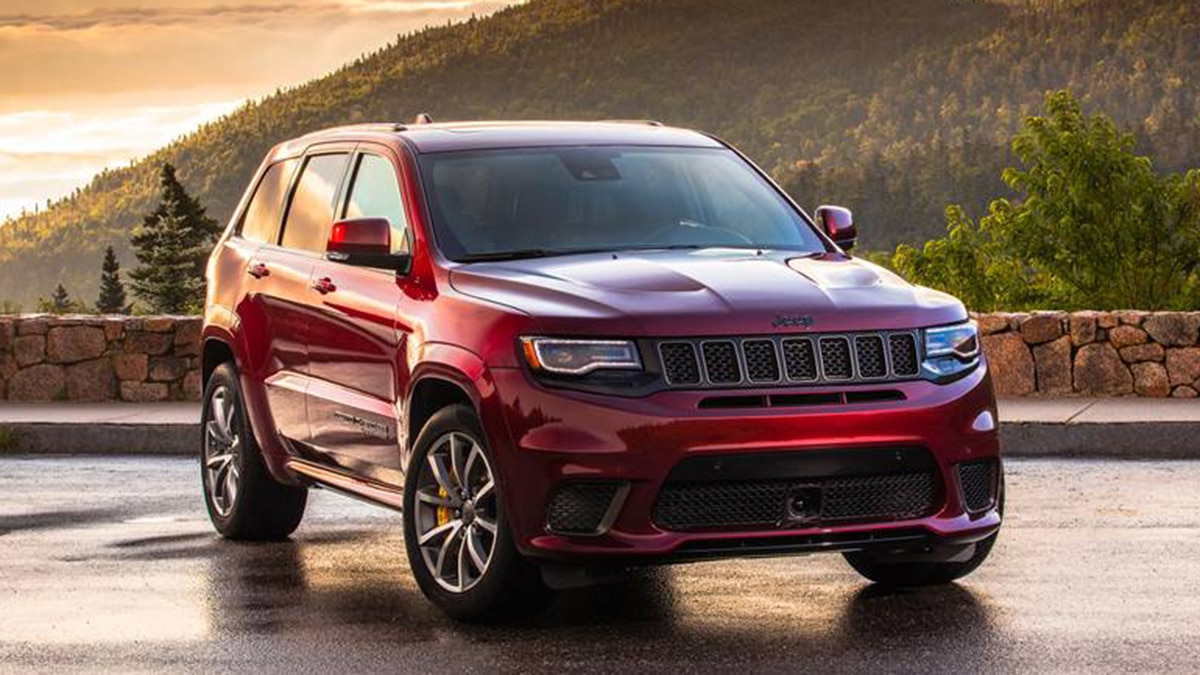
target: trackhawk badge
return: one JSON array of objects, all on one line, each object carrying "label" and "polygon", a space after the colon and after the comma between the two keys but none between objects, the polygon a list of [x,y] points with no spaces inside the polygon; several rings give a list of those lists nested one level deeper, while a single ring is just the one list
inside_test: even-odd
[{"label": "trackhawk badge", "polygon": [[773,328],[809,328],[813,326],[815,322],[814,317],[807,315],[777,315],[772,323]]}]

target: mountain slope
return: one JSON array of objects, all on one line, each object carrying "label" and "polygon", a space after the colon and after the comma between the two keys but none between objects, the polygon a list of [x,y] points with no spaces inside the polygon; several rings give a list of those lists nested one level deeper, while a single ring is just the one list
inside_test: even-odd
[{"label": "mountain slope", "polygon": [[183,181],[219,219],[226,219],[264,151],[276,142],[323,126],[364,120],[405,119],[426,110],[440,120],[480,118],[653,118],[714,131],[736,144],[777,175],[802,203],[839,202],[855,208],[865,226],[864,244],[877,249],[939,233],[941,210],[952,199],[976,209],[1003,189],[996,176],[1008,155],[1002,144],[1023,116],[1038,109],[1044,90],[1069,86],[1089,105],[1113,114],[1171,167],[1200,164],[1200,93],[1184,84],[1200,59],[1200,25],[1187,0],[1046,0],[1021,3],[908,0],[904,2],[789,0],[536,0],[483,19],[410,35],[325,77],[249,105],[125,169],[105,172],[68,200],[0,228],[0,297],[30,305],[61,279],[78,298],[94,296],[102,250],[112,241],[129,265],[127,233],[153,205],[157,165],[174,162]]}]

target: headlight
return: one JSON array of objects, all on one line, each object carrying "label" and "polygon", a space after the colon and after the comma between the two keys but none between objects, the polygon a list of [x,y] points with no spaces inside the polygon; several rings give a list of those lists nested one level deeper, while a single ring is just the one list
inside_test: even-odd
[{"label": "headlight", "polygon": [[934,380],[947,381],[965,374],[979,364],[980,344],[976,321],[969,321],[957,325],[925,329],[924,334],[924,351],[923,370]]},{"label": "headlight", "polygon": [[521,339],[524,356],[531,367],[536,371],[568,375],[581,375],[600,369],[641,370],[642,366],[635,343],[627,340],[593,340],[526,337]]}]

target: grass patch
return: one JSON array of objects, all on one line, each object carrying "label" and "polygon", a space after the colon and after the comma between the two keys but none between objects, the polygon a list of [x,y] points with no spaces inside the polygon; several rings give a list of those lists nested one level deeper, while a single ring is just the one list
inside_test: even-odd
[{"label": "grass patch", "polygon": [[0,426],[0,455],[5,454],[11,454],[20,451],[23,439],[23,434],[17,429],[5,426]]}]

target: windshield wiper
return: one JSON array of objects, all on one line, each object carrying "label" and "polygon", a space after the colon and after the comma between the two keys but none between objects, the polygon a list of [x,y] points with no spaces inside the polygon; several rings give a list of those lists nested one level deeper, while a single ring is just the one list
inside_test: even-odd
[{"label": "windshield wiper", "polygon": [[530,248],[505,251],[471,254],[459,257],[455,261],[464,263],[515,260],[591,253],[608,252],[613,249],[607,248],[555,249]]}]

